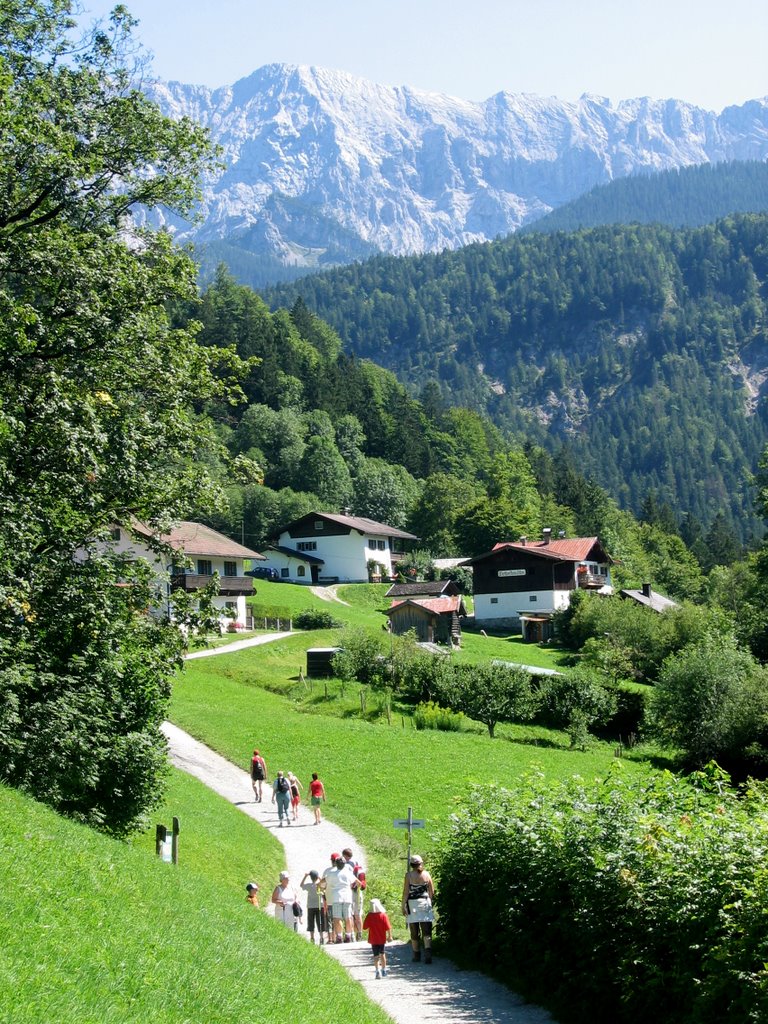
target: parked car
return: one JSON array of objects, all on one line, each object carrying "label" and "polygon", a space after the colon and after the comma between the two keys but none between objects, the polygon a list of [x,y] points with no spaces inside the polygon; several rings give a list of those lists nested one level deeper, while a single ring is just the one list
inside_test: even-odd
[{"label": "parked car", "polygon": [[247,574],[255,578],[259,578],[274,581],[280,581],[280,574],[275,568],[269,567],[260,567],[262,566],[251,569]]}]

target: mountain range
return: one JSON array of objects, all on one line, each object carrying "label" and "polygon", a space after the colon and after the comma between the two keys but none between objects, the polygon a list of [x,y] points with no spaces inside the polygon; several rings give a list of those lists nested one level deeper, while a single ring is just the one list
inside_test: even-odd
[{"label": "mountain range", "polygon": [[480,103],[445,95],[376,84],[336,70],[271,63],[232,85],[215,89],[172,82],[149,83],[145,91],[172,117],[186,116],[207,127],[222,153],[224,169],[204,180],[201,223],[167,222],[181,241],[194,241],[207,264],[224,259],[238,276],[256,286],[380,253],[411,254],[450,249],[508,234],[598,185],[638,173],[733,160],[765,160],[768,156],[768,96],[715,113],[678,100],[629,99],[614,103],[604,97],[585,95],[573,102],[527,94],[499,93]]}]

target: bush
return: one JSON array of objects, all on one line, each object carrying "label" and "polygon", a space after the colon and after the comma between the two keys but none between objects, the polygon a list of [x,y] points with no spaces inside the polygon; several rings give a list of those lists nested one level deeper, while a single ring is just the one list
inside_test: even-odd
[{"label": "bush", "polygon": [[419,703],[414,713],[414,723],[417,730],[430,729],[442,731],[462,731],[465,716],[460,712],[456,713],[432,701]]},{"label": "bush", "polygon": [[[543,775],[522,780],[514,792],[491,786],[477,787],[452,820],[437,857],[437,900],[442,933],[449,948],[461,947],[481,967],[499,975],[529,999],[546,1003],[563,1024],[591,1024],[595,1021],[630,1024],[646,1018],[685,1024],[744,1024],[768,1019],[768,975],[764,966],[768,937],[768,875],[764,868],[768,825],[768,786],[756,782],[738,792],[730,789],[716,765],[686,780],[662,773],[624,782],[619,762],[609,778],[587,784],[577,777],[555,788]],[[493,900],[477,900],[477,865],[494,864]]]},{"label": "bush", "polygon": [[350,682],[354,680],[379,688],[389,686],[391,682],[391,666],[383,651],[383,638],[362,628],[346,628],[337,637],[337,644],[342,650],[334,656],[332,663],[334,674],[343,681]]},{"label": "bush", "polygon": [[468,567],[456,565],[452,567],[446,568],[440,571],[440,580],[452,580],[457,586],[461,594],[466,595],[472,595],[473,591],[473,573]]},{"label": "bush", "polygon": [[546,677],[542,693],[543,715],[548,724],[568,732],[572,747],[585,747],[592,727],[602,725],[617,711],[616,693],[604,685],[596,675],[581,667],[569,674]]},{"label": "bush", "polygon": [[768,765],[768,669],[758,663],[750,653],[739,649],[734,639],[727,635],[712,635],[669,658],[665,663],[655,689],[648,716],[649,730],[662,741],[682,751],[686,762],[691,767],[700,767],[712,758],[741,775],[749,770],[764,773]]},{"label": "bush", "polygon": [[293,621],[293,626],[298,629],[305,630],[340,628],[341,622],[333,617],[330,612],[319,609],[306,609],[296,615]]}]

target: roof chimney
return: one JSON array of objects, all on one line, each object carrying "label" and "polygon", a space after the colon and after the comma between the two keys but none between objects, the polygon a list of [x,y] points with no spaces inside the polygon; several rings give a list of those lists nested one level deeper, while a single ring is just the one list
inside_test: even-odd
[{"label": "roof chimney", "polygon": [[519,541],[520,544],[524,546],[526,545],[528,539],[526,535],[521,535]]},{"label": "roof chimney", "polygon": [[548,527],[542,529],[543,541],[544,545],[548,545],[551,539],[552,529]]},{"label": "roof chimney", "polygon": [[642,593],[644,597],[649,598],[651,597],[652,588],[650,583],[642,583]]}]

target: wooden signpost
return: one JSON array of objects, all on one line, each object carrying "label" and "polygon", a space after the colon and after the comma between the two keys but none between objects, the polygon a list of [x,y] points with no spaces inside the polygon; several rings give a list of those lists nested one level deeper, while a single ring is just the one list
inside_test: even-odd
[{"label": "wooden signpost", "polygon": [[409,869],[410,863],[412,840],[412,833],[413,829],[425,828],[425,819],[417,819],[413,818],[413,814],[412,807],[408,807],[408,813],[407,818],[399,819],[394,819],[393,824],[395,828],[403,829],[407,829],[408,834],[407,839],[407,865],[406,870]]}]

